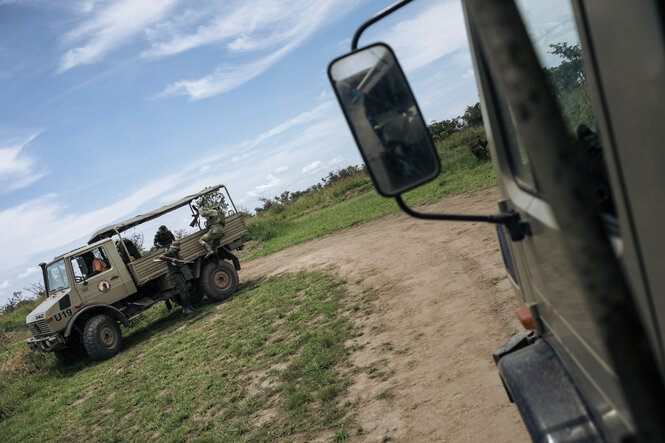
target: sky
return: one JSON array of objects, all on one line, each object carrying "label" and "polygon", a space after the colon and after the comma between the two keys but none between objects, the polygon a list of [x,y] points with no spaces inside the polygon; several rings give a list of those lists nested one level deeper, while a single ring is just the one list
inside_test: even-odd
[{"label": "sky", "polygon": [[[37,264],[86,243],[92,233],[107,225],[151,210],[209,186],[225,183],[238,207],[250,211],[261,204],[258,200],[311,186],[332,170],[362,163],[326,76],[328,62],[349,51],[351,39],[358,25],[393,2],[382,0],[227,0],[223,1],[75,0],[56,2],[45,0],[0,0],[0,245],[0,306],[14,292],[42,279]],[[479,99],[459,0],[418,0],[370,28],[360,41],[361,46],[381,40],[394,47],[427,122],[458,116]],[[171,229],[187,228],[188,214],[180,212],[165,219]],[[161,220],[140,227],[148,245]]]}]

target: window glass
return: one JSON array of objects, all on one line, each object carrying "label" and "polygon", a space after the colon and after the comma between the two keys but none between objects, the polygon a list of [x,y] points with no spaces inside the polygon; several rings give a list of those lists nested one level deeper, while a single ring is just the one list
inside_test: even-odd
[{"label": "window glass", "polygon": [[[553,95],[557,101],[566,126],[573,137],[586,141],[593,140],[594,145],[601,146],[596,133],[596,119],[592,110],[590,94],[588,90],[581,49],[572,9],[569,2],[558,0],[517,0],[517,5]],[[533,175],[525,146],[516,130],[512,111],[501,91],[497,90],[496,101],[503,120],[503,127],[511,169],[518,184],[525,189],[537,192],[537,178]],[[594,165],[594,169],[598,169],[602,166]]]},{"label": "window glass", "polygon": [[578,137],[579,131],[584,131],[584,126],[595,131],[596,121],[592,108],[590,95],[588,90],[579,38],[571,5],[568,1],[554,0],[518,0],[517,5],[553,94],[557,99],[563,117],[569,130],[574,137]]},{"label": "window glass", "polygon": [[49,291],[52,292],[67,288],[69,287],[69,283],[64,258],[53,263],[47,267],[47,275],[49,287]]},{"label": "window glass", "polygon": [[110,262],[102,246],[99,247],[71,258],[72,269],[77,282],[81,282],[95,275],[105,272],[111,268]]},{"label": "window glass", "polygon": [[532,172],[524,142],[515,129],[516,127],[513,114],[503,93],[499,92],[497,99],[501,115],[503,119],[504,134],[508,152],[508,157],[513,174],[518,184],[525,188],[533,190],[537,190],[535,179]]}]

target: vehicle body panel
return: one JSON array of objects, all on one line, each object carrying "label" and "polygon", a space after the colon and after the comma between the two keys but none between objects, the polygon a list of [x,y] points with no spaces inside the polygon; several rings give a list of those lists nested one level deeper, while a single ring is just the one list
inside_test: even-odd
[{"label": "vehicle body panel", "polygon": [[665,187],[665,150],[661,148],[665,135],[665,126],[662,122],[662,109],[665,102],[665,47],[662,3],[651,1],[639,2],[639,6],[619,0],[587,0],[574,3],[584,26],[583,42],[589,49],[587,70],[594,75],[591,90],[596,108],[603,110],[599,115],[599,126],[605,147],[606,157],[623,239],[623,252],[622,263],[652,345],[656,351],[661,373],[665,376],[664,350],[665,304],[665,238],[662,234],[662,219],[665,214],[663,191]]},{"label": "vehicle body panel", "polygon": [[[167,266],[165,262],[156,262],[153,260],[165,251],[164,248],[151,252],[136,260],[131,261],[127,266],[137,286],[142,286],[159,277],[166,274]],[[226,246],[239,239],[248,232],[248,230],[241,214],[237,213],[227,217],[222,240]],[[180,240],[181,244],[181,249],[180,254],[183,259],[189,261],[206,254],[206,249],[199,243],[198,239],[208,231],[205,229],[188,236]]]},{"label": "vehicle body panel", "polygon": [[[111,267],[107,270],[102,272],[87,279],[73,284],[73,289],[77,291],[84,305],[97,304],[111,304],[128,296],[136,292],[136,288],[130,277],[128,272],[111,239],[107,239],[104,241],[98,242],[87,248],[80,250],[80,252],[84,252],[95,249],[99,247],[103,248],[110,262]],[[68,255],[64,258],[72,258],[74,255]],[[71,259],[67,262],[71,265]]]},{"label": "vehicle body panel", "polygon": [[[579,281],[564,248],[565,242],[558,229],[555,217],[545,198],[535,189],[529,189],[517,180],[509,158],[510,129],[511,119],[494,84],[473,29],[473,23],[468,24],[483,113],[498,184],[506,201],[502,210],[516,210],[531,228],[532,234],[520,242],[508,242],[518,280],[516,288],[520,299],[530,307],[535,316],[540,334],[554,350],[577,386],[596,420],[611,440],[633,431],[632,420],[615,373],[585,297],[584,289]],[[597,98],[601,91],[596,91],[593,103],[600,126],[602,106]],[[585,32],[578,4],[576,19],[581,35]],[[587,64],[588,41],[583,34],[580,39]],[[594,72],[587,68],[587,79],[593,78]],[[625,225],[625,216],[621,225],[622,232],[630,227]],[[603,134],[606,156],[608,150],[605,142],[608,137]],[[589,87],[596,87],[595,83],[589,80]],[[663,182],[662,176],[653,183]],[[624,121],[629,122],[629,117],[624,115]],[[622,89],[617,82],[615,89]],[[620,38],[614,29],[615,38]],[[602,8],[608,9],[604,2]],[[641,276],[633,274],[639,280]],[[656,112],[654,118],[660,115]]]}]

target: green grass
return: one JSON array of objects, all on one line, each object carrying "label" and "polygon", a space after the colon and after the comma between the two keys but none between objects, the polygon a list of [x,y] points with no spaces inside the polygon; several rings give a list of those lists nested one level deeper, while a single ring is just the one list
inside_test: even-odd
[{"label": "green grass", "polygon": [[322,434],[343,442],[352,424],[345,417],[345,407],[338,400],[348,383],[343,373],[348,352],[343,343],[354,335],[344,304],[345,289],[339,280],[322,273],[300,273],[244,284],[232,299],[218,304],[204,303],[195,317],[184,317],[178,308],[168,315],[162,305],[145,313],[134,328],[123,331],[125,345],[121,353],[107,361],[95,362],[85,358],[71,366],[63,366],[50,354],[30,354],[24,342],[19,341],[0,347],[0,433],[6,441],[77,440],[243,441],[306,440]]},{"label": "green grass", "polygon": [[[248,260],[270,254],[287,247],[304,242],[343,229],[353,226],[399,211],[394,199],[381,197],[373,188],[368,177],[356,177],[330,189],[325,189],[318,193],[296,201],[277,214],[271,213],[250,218],[247,222],[251,237],[259,241],[261,247],[244,259]],[[476,191],[495,185],[495,180],[491,162],[481,162],[472,155],[466,143],[478,136],[484,136],[483,127],[471,127],[457,133],[436,145],[443,164],[441,174],[431,182],[405,194],[404,199],[409,205],[420,205],[434,202],[444,196]]]},{"label": "green grass", "polygon": [[21,302],[18,307],[11,312],[4,313],[0,315],[0,334],[12,331],[26,330],[26,316],[39,305],[42,300],[27,300]]}]

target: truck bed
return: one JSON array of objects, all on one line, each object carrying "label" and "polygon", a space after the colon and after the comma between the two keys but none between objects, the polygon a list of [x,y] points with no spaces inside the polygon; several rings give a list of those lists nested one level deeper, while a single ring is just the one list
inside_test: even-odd
[{"label": "truck bed", "polygon": [[[167,272],[167,266],[165,262],[156,262],[153,260],[166,251],[166,249],[160,249],[151,252],[144,256],[127,264],[127,267],[137,287],[142,286]],[[180,256],[185,260],[193,260],[206,254],[206,250],[198,241],[201,236],[206,233],[208,229],[207,228],[190,235],[180,240],[181,246]],[[238,240],[249,231],[248,230],[241,214],[234,214],[226,218],[225,235],[222,241],[223,245],[227,246]]]}]

